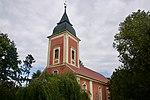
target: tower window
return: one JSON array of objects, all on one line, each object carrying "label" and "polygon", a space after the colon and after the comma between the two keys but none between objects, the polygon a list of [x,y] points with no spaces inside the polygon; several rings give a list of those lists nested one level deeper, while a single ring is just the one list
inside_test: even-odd
[{"label": "tower window", "polygon": [[73,47],[72,46],[70,52],[71,64],[75,66],[76,64],[76,49]]},{"label": "tower window", "polygon": [[58,46],[54,48],[53,51],[53,64],[56,65],[54,64],[59,64],[60,62],[60,47]]},{"label": "tower window", "polygon": [[55,57],[53,58],[58,59],[59,53],[59,49],[55,49]]},{"label": "tower window", "polygon": [[73,49],[72,51],[72,58],[74,61],[75,57],[75,53]]}]

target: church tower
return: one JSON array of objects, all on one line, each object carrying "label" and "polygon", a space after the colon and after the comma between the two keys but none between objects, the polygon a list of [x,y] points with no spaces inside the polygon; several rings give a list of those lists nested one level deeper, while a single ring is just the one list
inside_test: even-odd
[{"label": "church tower", "polygon": [[54,29],[53,28],[53,32],[51,36],[48,36],[49,41],[48,46],[48,55],[47,64],[47,68],[62,66],[62,67],[65,66],[73,66],[77,68],[81,67],[79,65],[79,43],[80,39],[76,36],[76,33],[71,23],[70,22],[66,12],[66,6],[63,8],[65,8],[64,13],[61,19]]},{"label": "church tower", "polygon": [[66,11],[66,7],[65,5],[64,13],[61,19],[57,24],[53,30],[52,35],[48,36],[49,41],[48,44],[48,51],[47,66],[44,71],[44,72],[56,74],[62,74],[65,72],[69,71],[71,72],[76,76],[77,80],[80,85],[82,90],[87,92],[90,98],[90,100],[109,100],[109,96],[107,84],[109,81],[109,80],[99,73],[87,68],[83,64],[79,64],[79,43],[80,39],[78,38],[74,29],[67,15]]}]

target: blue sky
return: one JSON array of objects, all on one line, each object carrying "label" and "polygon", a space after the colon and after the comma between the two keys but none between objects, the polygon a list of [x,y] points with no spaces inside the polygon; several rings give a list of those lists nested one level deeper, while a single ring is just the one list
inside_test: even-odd
[{"label": "blue sky", "polygon": [[[81,40],[80,45],[80,58],[85,66],[102,74],[107,77],[110,77],[112,73],[120,64],[117,57],[118,53],[112,46],[114,40],[114,36],[118,31],[120,21],[121,22],[130,14],[135,11],[139,9],[147,11],[150,9],[150,0],[85,0],[67,0],[67,13],[72,24],[76,31],[77,35]],[[32,54],[36,61],[32,70],[33,71],[39,69],[43,70],[45,68],[47,61],[48,40],[46,37],[52,34],[53,29],[62,17],[64,10],[64,4],[63,6],[65,0],[0,0],[0,31],[8,34],[10,39],[15,41],[16,47],[17,47],[20,59],[24,59],[27,54]]]}]

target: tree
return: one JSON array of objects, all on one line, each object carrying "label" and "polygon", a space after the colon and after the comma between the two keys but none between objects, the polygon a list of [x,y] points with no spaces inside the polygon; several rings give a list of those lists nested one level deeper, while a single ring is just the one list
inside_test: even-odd
[{"label": "tree", "polygon": [[22,82],[29,81],[29,77],[30,69],[32,68],[31,64],[35,62],[34,57],[33,59],[32,55],[28,55],[24,61],[22,62],[24,63],[21,67],[21,59],[20,61],[18,56],[17,49],[15,46],[15,43],[9,39],[7,34],[0,33],[0,96],[2,100],[6,100],[15,99],[15,94]]},{"label": "tree", "polygon": [[143,100],[150,99],[149,95],[150,91],[150,72],[149,74],[150,68],[150,12],[147,12],[139,10],[136,12],[134,12],[128,16],[126,18],[124,22],[120,23],[119,31],[120,32],[115,35],[115,39],[113,45],[115,49],[119,52],[119,61],[122,63],[120,67],[117,69],[115,71],[111,77],[111,89],[112,93],[111,95],[113,100],[119,100],[130,99]]},{"label": "tree", "polygon": [[88,94],[86,93],[82,93],[80,90],[80,86],[76,80],[76,77],[71,73],[65,73],[62,75],[55,75],[46,73],[42,73],[42,75],[37,79],[32,80],[31,82],[27,87],[23,87],[18,90],[16,94],[16,100],[88,100]]},{"label": "tree", "polygon": [[16,81],[18,77],[17,76],[18,72],[19,74],[20,72],[19,66],[18,66],[21,62],[18,58],[17,48],[15,46],[14,42],[9,39],[7,35],[7,34],[0,33],[0,80],[1,82],[10,81]]},{"label": "tree", "polygon": [[22,74],[21,78],[23,81],[24,83],[26,80],[26,86],[28,82],[30,82],[31,79],[29,79],[30,70],[31,70],[33,62],[34,64],[35,62],[35,61],[32,55],[30,54],[27,55],[29,56],[26,56],[25,60],[23,62],[23,66],[21,66],[22,73],[23,75]]},{"label": "tree", "polygon": [[32,75],[32,79],[38,78],[41,74],[41,71],[39,70],[37,70],[35,74],[35,71]]},{"label": "tree", "polygon": [[67,72],[69,73],[66,73],[60,76],[60,80],[59,87],[60,92],[64,99],[65,100],[81,100],[81,97],[80,86],[77,81],[75,75],[72,75],[74,74]]}]

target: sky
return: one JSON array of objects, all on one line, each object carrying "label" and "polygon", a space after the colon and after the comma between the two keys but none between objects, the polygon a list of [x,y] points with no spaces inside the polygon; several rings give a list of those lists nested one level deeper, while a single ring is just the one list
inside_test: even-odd
[{"label": "sky", "polygon": [[[119,32],[119,23],[124,21],[127,16],[133,12],[135,12],[139,9],[147,11],[150,11],[150,0],[67,0],[67,14],[71,23],[72,23],[78,37],[81,39],[79,47],[79,51],[80,59],[86,67],[98,72],[107,77],[111,77],[113,71],[121,65],[120,61],[119,63],[118,53],[112,46],[114,39],[114,35]],[[0,32],[8,34],[9,38],[15,42],[20,59],[23,60],[28,54],[32,54],[36,61],[36,62],[33,66],[32,72],[34,72],[38,69],[43,70],[46,66],[47,62],[48,46],[48,41],[47,36],[51,35],[54,28],[60,20],[64,12],[64,0],[0,0]]]}]

